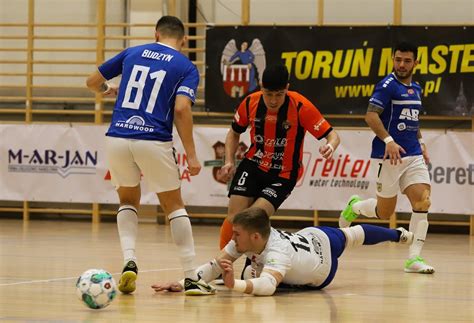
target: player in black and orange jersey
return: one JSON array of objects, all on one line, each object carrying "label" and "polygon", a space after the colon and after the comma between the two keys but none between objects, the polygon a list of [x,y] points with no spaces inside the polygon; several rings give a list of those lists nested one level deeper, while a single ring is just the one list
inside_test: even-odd
[{"label": "player in black and orange jersey", "polygon": [[[225,148],[225,163],[221,170],[221,175],[229,179],[233,178],[229,192],[230,199],[228,209],[228,214],[221,228],[220,247],[222,248],[232,239],[232,220],[234,215],[251,206],[263,208],[270,217],[290,194],[303,170],[301,164],[303,152],[304,137],[307,131],[319,140],[326,138],[327,142],[319,150],[322,156],[327,159],[331,158],[340,141],[339,136],[312,103],[302,95],[293,91],[288,91],[289,85],[289,74],[287,69],[283,64],[269,66],[265,69],[262,79],[261,90],[248,95],[240,104],[235,114],[232,126],[226,137]],[[237,169],[235,165],[235,154],[238,147],[240,136],[250,126],[251,145]]]}]

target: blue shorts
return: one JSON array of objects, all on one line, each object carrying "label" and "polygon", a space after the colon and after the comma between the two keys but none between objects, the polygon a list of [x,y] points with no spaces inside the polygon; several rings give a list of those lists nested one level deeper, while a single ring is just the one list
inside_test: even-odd
[{"label": "blue shorts", "polygon": [[329,285],[334,278],[337,270],[338,264],[338,259],[342,254],[345,248],[346,238],[344,234],[340,229],[331,227],[316,227],[325,233],[328,237],[330,242],[331,254],[331,269],[329,274],[325,281],[321,285],[316,288],[321,289]]}]

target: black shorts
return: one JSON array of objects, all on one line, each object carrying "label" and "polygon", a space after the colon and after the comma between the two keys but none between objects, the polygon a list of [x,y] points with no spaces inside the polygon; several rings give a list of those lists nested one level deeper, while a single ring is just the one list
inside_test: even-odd
[{"label": "black shorts", "polygon": [[229,193],[228,196],[235,195],[258,198],[263,198],[270,202],[274,207],[276,211],[291,193],[296,183],[296,182],[276,176],[270,174],[259,169],[256,163],[245,158],[238,166],[229,189]]}]

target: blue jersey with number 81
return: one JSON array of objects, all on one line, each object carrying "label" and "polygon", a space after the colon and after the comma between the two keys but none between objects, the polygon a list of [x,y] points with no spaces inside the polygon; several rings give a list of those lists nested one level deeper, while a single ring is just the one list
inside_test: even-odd
[{"label": "blue jersey with number 81", "polygon": [[126,49],[100,66],[99,70],[103,77],[108,80],[121,74],[122,77],[112,117],[112,121],[106,136],[147,140],[172,141],[172,135],[175,99],[177,95],[184,95],[194,102],[199,79],[199,74],[196,68],[189,59],[178,51],[166,45],[159,43],[151,43]]}]

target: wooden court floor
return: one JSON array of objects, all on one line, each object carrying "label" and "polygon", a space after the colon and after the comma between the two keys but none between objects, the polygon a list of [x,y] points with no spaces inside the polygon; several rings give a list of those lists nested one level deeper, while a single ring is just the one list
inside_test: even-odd
[{"label": "wooden court floor", "polygon": [[[178,293],[156,293],[149,287],[153,282],[181,279],[181,271],[168,228],[154,223],[140,223],[137,249],[140,273],[137,292],[132,295],[119,295],[110,306],[102,310],[91,310],[82,305],[75,297],[75,280],[82,272],[91,268],[103,268],[113,273],[117,280],[122,261],[115,223],[103,223],[94,226],[90,222],[35,220],[27,222],[11,219],[0,219],[0,321],[5,322],[224,322],[456,322],[474,322],[474,239],[467,235],[452,235],[430,234],[423,254],[438,271],[433,275],[405,274],[402,269],[408,247],[390,243],[347,250],[340,259],[340,266],[334,282],[322,291],[306,291],[284,290],[271,297],[254,297],[220,289],[217,295],[206,297],[187,297]],[[218,226],[196,226],[194,232],[198,263],[206,261],[218,251]],[[242,265],[240,261],[237,266],[239,272]]]}]

